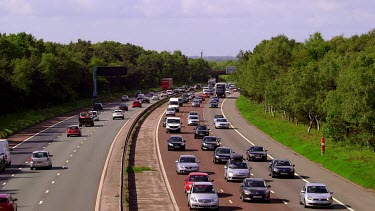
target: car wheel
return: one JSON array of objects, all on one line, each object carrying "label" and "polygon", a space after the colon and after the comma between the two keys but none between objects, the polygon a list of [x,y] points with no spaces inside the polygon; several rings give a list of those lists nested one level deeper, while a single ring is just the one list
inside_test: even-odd
[{"label": "car wheel", "polygon": [[272,171],[271,176],[273,178],[275,178],[275,175]]},{"label": "car wheel", "polygon": [[245,199],[242,194],[240,194],[240,198],[242,202],[245,202]]},{"label": "car wheel", "polygon": [[52,169],[52,165],[51,164],[48,168],[48,169]]},{"label": "car wheel", "polygon": [[304,203],[304,208],[305,208],[309,207],[306,205],[306,201],[304,199],[303,205]]},{"label": "car wheel", "polygon": [[83,135],[80,134],[77,136],[81,137]]},{"label": "car wheel", "polygon": [[68,137],[69,137],[68,133],[67,136]]},{"label": "car wheel", "polygon": [[168,146],[168,151],[170,151],[170,148]]},{"label": "car wheel", "polygon": [[115,118],[112,119],[115,120]]},{"label": "car wheel", "polygon": [[194,139],[197,139],[197,137],[198,136],[194,135]]},{"label": "car wheel", "polygon": [[183,147],[182,150],[185,151],[186,149],[187,148]]}]

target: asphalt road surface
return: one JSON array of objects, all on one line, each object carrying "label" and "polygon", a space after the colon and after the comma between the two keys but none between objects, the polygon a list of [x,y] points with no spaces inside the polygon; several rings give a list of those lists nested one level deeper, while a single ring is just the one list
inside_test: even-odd
[{"label": "asphalt road surface", "polygon": [[[143,108],[131,108],[131,102],[129,102],[129,111],[125,111],[125,120],[112,120],[112,110],[117,109],[118,103],[104,104],[104,110],[99,113],[100,120],[95,122],[95,127],[82,127],[82,137],[66,137],[65,130],[70,125],[78,123],[78,115],[73,116],[45,130],[19,145],[12,152],[12,166],[0,174],[1,188],[0,193],[11,193],[13,197],[18,199],[17,204],[20,211],[40,210],[55,211],[78,210],[76,211],[94,210],[95,206],[98,188],[104,165],[110,147],[117,134],[130,117],[134,115],[142,109],[149,106],[149,104],[143,104]],[[53,169],[49,170],[30,170],[28,160],[32,152],[44,148],[52,154]]]},{"label": "asphalt road surface", "polygon": [[[166,141],[171,134],[167,134],[159,121],[158,142],[162,159],[161,160],[165,168],[166,174],[179,210],[188,210],[187,202],[187,198],[184,193],[183,180],[187,175],[177,175],[175,169],[176,165],[175,162],[180,154],[191,154],[196,156],[201,161],[200,166],[200,170],[210,174],[211,179],[214,179],[214,185],[217,191],[219,191],[220,210],[306,210],[299,202],[299,193],[303,185],[307,182],[316,182],[325,183],[330,190],[334,192],[334,205],[333,209],[342,210],[372,210],[375,206],[375,197],[374,192],[366,190],[326,170],[319,165],[307,160],[288,148],[280,144],[269,137],[247,122],[238,112],[235,105],[238,94],[236,93],[225,99],[221,98],[219,108],[208,108],[207,100],[202,104],[200,108],[192,108],[190,104],[185,104],[176,115],[182,118],[184,124],[181,134],[186,140],[186,151],[167,151],[167,145]],[[246,150],[252,145],[258,145],[263,146],[268,150],[269,156],[268,161],[270,161],[274,158],[289,158],[296,166],[296,174],[294,178],[271,178],[268,174],[268,170],[269,162],[248,162],[251,168],[251,177],[257,177],[264,178],[271,187],[271,203],[257,202],[242,202],[239,197],[240,189],[240,182],[226,182],[224,179],[224,171],[223,164],[212,164],[212,151],[201,151],[200,146],[201,139],[194,139],[193,134],[193,130],[194,126],[187,126],[187,117],[188,111],[199,111],[201,118],[201,124],[207,124],[211,129],[210,134],[221,138],[222,146],[230,147],[234,152],[246,155]],[[215,114],[224,114],[232,126],[230,129],[215,129],[213,123],[213,118]]]}]

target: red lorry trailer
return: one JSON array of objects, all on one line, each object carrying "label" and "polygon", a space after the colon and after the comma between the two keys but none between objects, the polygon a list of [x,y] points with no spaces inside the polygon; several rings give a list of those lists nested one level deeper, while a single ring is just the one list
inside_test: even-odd
[{"label": "red lorry trailer", "polygon": [[161,81],[162,86],[162,90],[165,91],[165,90],[172,89],[173,87],[173,79],[171,78],[163,78]]}]

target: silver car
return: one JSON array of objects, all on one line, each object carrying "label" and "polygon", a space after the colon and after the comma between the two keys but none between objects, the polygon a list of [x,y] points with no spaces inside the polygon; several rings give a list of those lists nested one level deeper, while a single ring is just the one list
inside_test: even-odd
[{"label": "silver car", "polygon": [[34,151],[31,155],[30,159],[29,160],[30,169],[32,170],[38,168],[46,168],[51,169],[52,167],[52,161],[51,157],[54,155],[51,155],[48,151],[44,150],[37,150],[39,151]]},{"label": "silver car", "polygon": [[193,155],[180,155],[179,159],[176,161],[175,161],[177,165],[176,166],[176,170],[177,174],[194,172],[198,172],[199,170],[199,161],[197,161],[197,158]]},{"label": "silver car", "polygon": [[218,195],[213,186],[212,182],[194,182],[188,195],[188,205],[190,209],[200,209],[198,208],[205,209],[215,209],[215,210],[219,209],[219,200]]},{"label": "silver car", "polygon": [[175,109],[172,107],[168,108],[166,110],[166,116],[171,116],[169,115],[174,116],[175,116]]},{"label": "silver car", "polygon": [[225,129],[229,128],[229,121],[228,123],[227,119],[223,118],[217,118],[214,124],[215,124],[215,128],[225,128]]},{"label": "silver car", "polygon": [[332,196],[333,192],[331,192],[327,189],[326,185],[318,183],[306,183],[302,188],[300,192],[300,204],[303,204],[305,208],[308,207],[328,207],[333,208],[333,200]]},{"label": "silver car", "polygon": [[192,106],[193,107],[200,107],[200,101],[196,99],[194,101],[193,99]]},{"label": "silver car", "polygon": [[198,115],[188,115],[187,119],[188,123],[188,127],[189,126],[195,125],[193,126],[199,125],[200,120]]},{"label": "silver car", "polygon": [[250,177],[250,168],[245,161],[233,161],[233,163],[230,159],[224,167],[224,177],[227,181],[238,180],[242,180]]}]

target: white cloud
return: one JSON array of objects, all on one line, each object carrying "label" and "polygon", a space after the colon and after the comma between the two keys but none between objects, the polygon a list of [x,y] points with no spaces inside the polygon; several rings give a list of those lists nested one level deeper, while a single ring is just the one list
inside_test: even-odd
[{"label": "white cloud", "polygon": [[21,16],[25,16],[32,15],[33,12],[32,3],[31,1],[23,0],[4,0],[0,1],[0,6],[6,15],[7,14]]}]

